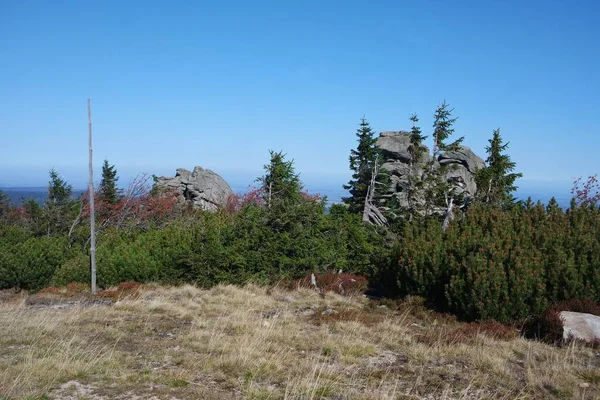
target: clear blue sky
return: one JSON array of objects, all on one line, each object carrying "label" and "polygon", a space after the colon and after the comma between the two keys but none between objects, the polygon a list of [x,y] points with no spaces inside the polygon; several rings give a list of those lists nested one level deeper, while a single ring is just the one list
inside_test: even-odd
[{"label": "clear blue sky", "polygon": [[142,1],[0,1],[0,184],[45,185],[49,168],[54,167],[68,180],[80,188],[85,184],[87,163],[87,127],[86,98],[92,98],[97,174],[103,157],[116,165],[124,179],[138,172],[172,175],[177,167],[205,166],[233,179],[252,180],[268,160],[268,149],[285,151],[303,177],[342,183],[348,177],[348,151],[356,145],[354,131],[363,113],[376,131],[409,129],[409,115],[419,114],[424,132],[430,134],[434,108],[445,98],[455,110],[457,135],[466,135],[465,143],[481,156],[493,129],[500,127],[514,161],[527,180],[567,181],[574,177],[600,172],[598,115],[600,107],[600,1],[347,1]]}]

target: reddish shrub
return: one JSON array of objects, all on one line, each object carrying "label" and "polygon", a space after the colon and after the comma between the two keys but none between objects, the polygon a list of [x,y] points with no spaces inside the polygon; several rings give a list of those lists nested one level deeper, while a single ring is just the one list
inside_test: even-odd
[{"label": "reddish shrub", "polygon": [[68,283],[65,287],[66,291],[66,295],[70,297],[80,293],[85,293],[90,291],[90,289],[89,285],[83,283],[75,282],[70,282],[72,283]]},{"label": "reddish shrub", "polygon": [[600,304],[595,302],[590,299],[570,299],[572,300],[562,301],[557,303],[552,307],[558,311],[568,311],[592,314],[600,317]]},{"label": "reddish shrub", "polygon": [[583,313],[587,313],[600,316],[600,305],[589,299],[572,299],[556,303],[548,308],[545,312],[526,321],[523,327],[523,332],[527,337],[534,338],[550,343],[557,343],[563,341],[563,322],[560,317],[561,311],[569,311]]},{"label": "reddish shrub", "polygon": [[250,205],[262,205],[264,202],[263,198],[264,194],[263,190],[259,188],[249,188],[247,192],[243,194],[233,194],[228,197],[225,208],[228,213],[234,213],[240,211],[244,207]]},{"label": "reddish shrub", "polygon": [[[317,287],[324,293],[331,291],[343,295],[351,295],[364,293],[368,286],[368,280],[363,276],[344,273],[327,272],[323,274],[314,274],[316,279]],[[307,274],[306,276],[296,282],[296,287],[300,287],[311,288],[311,274]]]},{"label": "reddish shrub", "polygon": [[100,297],[110,298],[116,301],[128,297],[136,298],[139,294],[141,287],[142,286],[133,281],[126,281],[121,283],[115,288],[108,289],[100,293]]},{"label": "reddish shrub", "polygon": [[39,294],[62,294],[65,292],[64,289],[55,286],[51,286],[42,289],[37,292]]},{"label": "reddish shrub", "polygon": [[[102,230],[110,227],[121,229],[128,227],[146,227],[150,224],[160,225],[177,216],[182,207],[178,207],[179,199],[177,191],[169,190],[150,191],[150,176],[142,175],[135,178],[118,201],[112,204],[101,199],[100,195],[96,193],[94,199],[99,229]],[[82,198],[82,209],[80,215],[82,219],[88,218],[90,213],[89,195],[85,192]]]},{"label": "reddish shrub", "polygon": [[583,205],[598,205],[600,202],[600,184],[598,179],[598,175],[594,175],[588,177],[586,181],[582,183],[582,177],[579,178],[574,181],[573,186],[571,193],[578,204]]},{"label": "reddish shrub", "polygon": [[519,336],[519,331],[514,328],[514,327],[494,321],[486,321],[484,322],[475,322],[462,325],[458,330],[466,337],[475,337],[479,334],[483,334],[489,337],[497,340],[506,341],[513,340]]},{"label": "reddish shrub", "polygon": [[[247,192],[242,194],[233,194],[229,196],[226,202],[225,209],[228,213],[234,213],[239,211],[244,207],[249,205],[260,206],[265,205],[265,191],[261,188],[255,188],[249,187]],[[300,194],[302,199],[306,201],[313,201],[318,203],[322,200],[321,196],[317,194],[311,194],[307,192],[301,192]]]}]

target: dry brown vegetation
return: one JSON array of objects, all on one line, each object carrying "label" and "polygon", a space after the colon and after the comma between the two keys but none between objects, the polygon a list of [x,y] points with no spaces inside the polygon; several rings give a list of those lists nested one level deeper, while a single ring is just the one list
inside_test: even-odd
[{"label": "dry brown vegetation", "polygon": [[331,292],[322,297],[309,289],[287,290],[279,288],[220,286],[205,291],[192,286],[172,287],[145,286],[141,289],[130,284],[111,290],[108,297],[93,299],[82,293],[79,287],[54,288],[32,296],[22,295],[3,296],[0,300],[0,399],[391,399],[600,399],[600,355],[594,349],[574,344],[558,347],[521,338],[517,330],[495,323],[467,324],[456,322],[452,317],[427,311],[412,299],[398,306],[357,297],[344,297]]}]

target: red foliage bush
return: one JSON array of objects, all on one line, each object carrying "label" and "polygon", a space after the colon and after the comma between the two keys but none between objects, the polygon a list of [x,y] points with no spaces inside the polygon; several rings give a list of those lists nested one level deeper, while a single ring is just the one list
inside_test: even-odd
[{"label": "red foliage bush", "polygon": [[573,184],[573,188],[571,192],[574,198],[578,204],[583,205],[598,205],[600,202],[600,185],[597,175],[593,175],[588,177],[586,182],[582,183],[582,179],[581,177],[575,180]]},{"label": "red foliage bush", "polygon": [[77,295],[85,294],[89,293],[90,289],[89,285],[82,283],[72,282],[63,287],[51,286],[42,289],[37,292],[37,294],[41,294],[56,295],[60,297],[65,297],[69,298],[79,296]]},{"label": "red foliage bush", "polygon": [[[265,205],[265,191],[261,188],[249,188],[247,192],[243,194],[233,194],[228,197],[225,208],[228,213],[234,213],[239,211],[244,207],[249,205],[260,206]],[[320,202],[322,199],[320,195],[316,194],[311,194],[307,192],[301,192],[301,198],[306,201]]]},{"label": "red foliage bush", "polygon": [[534,317],[525,322],[523,329],[523,333],[528,337],[539,339],[549,343],[557,343],[563,341],[563,322],[559,315],[563,311],[568,311],[591,314],[600,316],[600,305],[589,299],[570,299],[572,300],[563,301],[556,303],[550,307],[542,314]]},{"label": "red foliage bush", "polygon": [[[323,274],[314,274],[316,279],[317,287],[324,293],[331,291],[343,295],[352,295],[364,293],[368,286],[368,280],[363,276],[344,273],[328,272]],[[296,287],[312,288],[311,279],[311,274],[307,274],[306,276],[296,282]]]},{"label": "red foliage bush", "polygon": [[64,290],[58,287],[54,286],[50,286],[42,289],[37,292],[39,294],[54,294],[58,295],[64,293]]},{"label": "red foliage bush", "polygon": [[503,324],[495,321],[487,321],[483,322],[475,322],[462,325],[459,330],[465,337],[475,337],[479,334],[483,334],[496,340],[507,341],[517,338],[519,335],[519,331],[512,326]]},{"label": "red foliage bush", "polygon": [[244,207],[248,205],[261,205],[264,203],[263,196],[263,190],[259,188],[250,188],[246,193],[242,194],[233,194],[228,197],[225,208],[228,213],[234,213],[240,211]]},{"label": "red foliage bush", "polygon": [[139,296],[141,285],[133,281],[126,281],[121,283],[115,288],[108,289],[100,293],[100,296],[106,298],[110,298],[117,301],[126,297],[130,297],[135,298]]},{"label": "red foliage bush", "polygon": [[70,282],[72,283],[68,283],[65,287],[66,291],[66,295],[70,297],[77,294],[81,293],[85,293],[90,291],[90,286],[84,283],[74,282]]},{"label": "red foliage bush", "polygon": [[[164,190],[157,192],[150,191],[149,176],[143,175],[132,181],[121,198],[115,204],[102,200],[100,193],[95,194],[94,200],[96,213],[100,230],[110,227],[120,229],[127,227],[144,227],[150,224],[159,225],[176,215],[177,206],[179,202],[177,192]],[[84,219],[88,218],[90,213],[89,194],[83,193],[82,200],[83,207],[80,216]]]}]

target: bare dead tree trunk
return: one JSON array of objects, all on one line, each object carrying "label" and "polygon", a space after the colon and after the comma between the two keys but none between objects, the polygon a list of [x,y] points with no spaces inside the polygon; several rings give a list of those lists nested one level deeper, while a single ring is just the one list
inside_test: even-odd
[{"label": "bare dead tree trunk", "polygon": [[378,208],[373,204],[373,200],[376,184],[376,179],[378,172],[378,156],[376,156],[374,163],[370,184],[369,184],[366,197],[365,198],[362,221],[366,223],[371,223],[379,226],[383,226],[387,225],[387,220]]},{"label": "bare dead tree trunk", "polygon": [[492,178],[490,178],[488,185],[488,189],[486,193],[486,197],[485,202],[487,204],[489,204],[490,200],[490,195],[492,188]]},{"label": "bare dead tree trunk", "polygon": [[446,193],[446,199],[447,209],[445,213],[445,216],[442,227],[443,228],[443,232],[446,232],[446,230],[452,220],[454,219],[454,215],[453,210],[454,205],[453,203],[454,199],[452,196],[448,201],[448,197]]},{"label": "bare dead tree trunk", "polygon": [[80,209],[76,218],[73,222],[69,231],[68,236],[70,242],[71,239],[71,235],[73,234],[74,230],[79,223],[80,222],[84,206],[83,198],[80,204]]},{"label": "bare dead tree trunk", "polygon": [[273,182],[270,182],[269,184],[268,201],[268,209],[271,209],[272,195],[272,190]]},{"label": "bare dead tree trunk", "polygon": [[93,183],[93,158],[92,135],[91,108],[91,102],[88,98],[88,125],[89,133],[88,137],[89,143],[89,186],[90,208],[90,220],[91,238],[90,236],[91,243],[90,248],[91,270],[91,290],[92,294],[97,294],[96,281],[96,243],[95,220],[94,188]]}]

